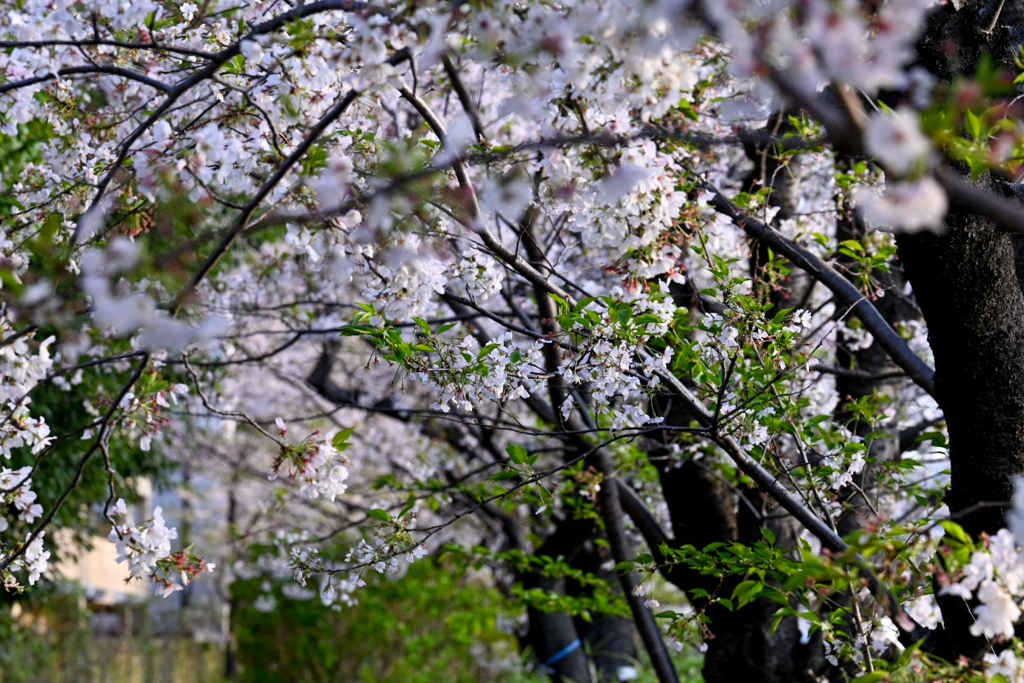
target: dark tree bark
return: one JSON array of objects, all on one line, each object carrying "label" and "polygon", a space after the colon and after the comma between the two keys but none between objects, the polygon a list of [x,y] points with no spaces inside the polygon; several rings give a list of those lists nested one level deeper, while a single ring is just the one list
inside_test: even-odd
[{"label": "dark tree bark", "polygon": [[[1014,242],[985,219],[969,210],[955,209],[949,213],[944,234],[899,235],[899,254],[929,329],[929,341],[936,359],[935,396],[945,416],[949,431],[951,483],[945,499],[953,515],[971,535],[996,531],[1004,525],[1004,510],[998,507],[974,508],[977,503],[1003,503],[1012,499],[1014,476],[1024,472],[1024,303],[1019,276],[1020,263]],[[919,63],[947,83],[959,75],[973,75],[982,54],[989,54],[1003,68],[1013,69],[1013,58],[1021,43],[1024,0],[992,3],[965,0],[958,10],[950,3],[934,10],[918,46]],[[931,649],[947,659],[976,654],[986,644],[966,632],[973,619],[966,605],[959,599],[941,599],[946,628],[933,635]],[[995,180],[987,175],[976,183],[982,188],[1000,194]]]},{"label": "dark tree bark", "polygon": [[[949,425],[952,466],[951,487],[945,499],[953,513],[962,513],[978,502],[1005,502],[1012,497],[1012,477],[1024,471],[1024,301],[1018,276],[1019,264],[1013,239],[973,212],[953,209],[946,218],[947,230],[941,235],[923,234],[898,236],[899,254],[929,328],[929,338],[936,360],[936,396]],[[958,12],[949,4],[934,12],[918,48],[921,64],[946,80],[975,71],[981,53],[991,54],[1003,67],[1013,69],[1013,58],[1020,43],[1021,27],[1010,22],[1024,15],[1024,0],[1005,0],[994,31],[986,33],[985,16],[994,16],[989,3],[965,2]],[[1003,510],[987,507],[964,514],[957,520],[971,533],[994,532],[1003,526]],[[999,195],[997,183],[987,175],[976,184]]]},{"label": "dark tree bark", "polygon": [[[572,617],[565,612],[546,612],[533,607],[528,607],[529,624],[523,643],[529,647],[555,683],[589,683],[593,680],[586,648],[577,646],[556,660],[551,661],[580,638]],[[556,529],[535,552],[536,556],[573,560],[594,530],[593,520],[570,520],[560,524]],[[565,579],[545,576],[537,572],[526,571],[521,576],[523,587],[527,589],[537,588],[549,592],[566,593]]]},{"label": "dark tree bark", "polygon": [[942,235],[900,235],[899,252],[928,325],[930,342],[936,361],[936,397],[946,417],[950,436],[951,482],[945,501],[969,534],[993,533],[1003,526],[1003,509],[989,507],[965,512],[977,502],[1008,502],[1012,497],[1012,477],[1024,471],[1024,299],[1016,273],[1015,251],[1009,237],[973,214],[952,211],[947,218],[947,231]]},{"label": "dark tree bark", "polygon": [[[970,213],[950,212],[944,235],[905,235],[898,238],[900,253],[926,321],[936,366],[936,397],[948,424],[952,480],[945,499],[951,513],[969,534],[993,533],[1004,525],[1004,510],[997,507],[973,508],[978,502],[1007,502],[1013,498],[1013,477],[1024,471],[1024,300],[1016,273],[1015,251],[1008,235],[998,233],[990,224]],[[961,599],[941,599],[946,628],[934,642],[935,651],[947,657],[975,653],[984,642],[966,633],[973,619]]]},{"label": "dark tree bark", "polygon": [[[575,618],[575,625],[593,660],[598,683],[618,682],[620,669],[627,667],[636,667],[638,653],[636,645],[636,628],[632,620],[606,614],[593,614],[589,620]],[[621,594],[620,582],[615,572],[603,568],[610,558],[610,554],[601,552],[601,548],[592,542],[587,542],[573,561],[573,567],[603,579],[612,590]],[[585,595],[593,591],[569,581],[568,591],[570,595]]]}]

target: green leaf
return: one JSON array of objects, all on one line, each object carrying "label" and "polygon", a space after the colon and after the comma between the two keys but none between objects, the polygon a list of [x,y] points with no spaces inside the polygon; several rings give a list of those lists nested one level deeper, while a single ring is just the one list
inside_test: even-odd
[{"label": "green leaf", "polygon": [[940,524],[947,534],[947,535],[960,542],[966,544],[971,544],[972,542],[970,537],[960,525],[950,520],[943,520]]},{"label": "green leaf", "polygon": [[522,464],[525,462],[529,455],[525,448],[517,444],[511,444],[506,447],[506,452],[513,463],[518,464]]},{"label": "green leaf", "polygon": [[350,324],[342,326],[339,330],[343,336],[356,336],[371,335],[375,332],[375,328],[363,325]]},{"label": "green leaf", "polygon": [[382,509],[372,509],[367,512],[368,516],[383,522],[388,522],[390,519],[390,517],[386,511]]},{"label": "green leaf", "polygon": [[734,589],[731,597],[738,600],[741,606],[753,600],[760,592],[763,587],[762,582],[754,580],[746,580],[739,583]]},{"label": "green leaf", "polygon": [[981,118],[969,109],[965,113],[965,128],[974,140],[980,140],[982,134],[983,124]]},{"label": "green leaf", "polygon": [[894,668],[894,669],[899,670],[908,664],[913,659],[914,655],[920,648],[924,642],[925,639],[921,639],[905,649],[901,654]]},{"label": "green leaf", "polygon": [[339,431],[332,439],[332,444],[336,450],[341,451],[348,447],[348,441],[354,431],[354,428],[347,428]]},{"label": "green leaf", "polygon": [[415,494],[410,494],[405,505],[402,510],[398,515],[398,517],[402,517],[411,510],[416,505],[417,499]]},{"label": "green leaf", "polygon": [[734,589],[731,597],[734,598],[743,593],[753,585],[760,585],[759,582],[752,580],[746,580],[739,583]]},{"label": "green leaf", "polygon": [[888,680],[890,674],[886,671],[875,671],[856,678],[850,683],[876,683],[879,681]]},{"label": "green leaf", "polygon": [[576,306],[573,312],[579,312],[586,308],[589,304],[596,300],[596,297],[584,297],[578,301]]}]

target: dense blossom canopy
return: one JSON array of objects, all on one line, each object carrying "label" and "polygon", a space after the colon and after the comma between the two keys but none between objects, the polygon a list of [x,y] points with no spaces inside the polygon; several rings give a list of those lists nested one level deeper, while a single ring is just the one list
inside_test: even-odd
[{"label": "dense blossom canopy", "polygon": [[[1007,528],[973,540],[942,505],[950,457],[924,317],[897,255],[897,240],[935,238],[966,202],[1005,231],[1021,233],[1024,217],[1013,202],[970,184],[980,176],[1016,179],[1022,148],[1012,65],[985,60],[957,80],[924,67],[917,45],[930,13],[957,11],[928,1],[660,0],[471,2],[20,0],[0,17],[0,244],[4,305],[0,317],[0,572],[8,590],[47,576],[52,524],[87,524],[57,515],[68,500],[102,511],[130,577],[151,579],[166,596],[214,566],[199,554],[232,561],[229,577],[284,571],[302,585],[315,581],[325,605],[350,605],[373,573],[392,574],[448,541],[522,583],[533,571],[516,564],[572,522],[595,519],[609,549],[600,551],[661,680],[670,680],[664,642],[712,640],[711,610],[772,603],[764,623],[793,622],[820,654],[815,677],[877,670],[941,622],[936,595],[960,596],[972,606],[971,634],[988,640],[950,676],[982,671],[1021,681],[1013,638],[1024,593],[1024,499],[1018,495]],[[134,478],[110,454],[117,443],[144,455],[154,447],[212,478],[248,477],[249,542],[274,549],[250,567],[214,547],[173,549],[177,534],[156,507],[148,520],[127,518]],[[718,492],[733,535],[687,541],[681,473]],[[689,607],[658,614],[653,577],[658,574],[688,593]],[[733,583],[715,595],[693,577],[709,574]],[[70,497],[89,476],[102,478],[89,501]],[[942,667],[910,649],[899,665]],[[43,495],[37,469],[62,465]],[[754,535],[741,531],[746,507],[757,517]],[[74,413],[52,408],[71,397]]]}]

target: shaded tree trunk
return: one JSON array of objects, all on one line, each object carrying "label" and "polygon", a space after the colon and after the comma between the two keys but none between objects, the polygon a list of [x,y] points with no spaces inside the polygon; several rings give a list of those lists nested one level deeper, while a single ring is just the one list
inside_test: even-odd
[{"label": "shaded tree trunk", "polygon": [[[529,625],[522,643],[531,649],[541,665],[542,670],[549,674],[554,682],[590,683],[592,679],[587,649],[583,647],[573,619],[568,613],[543,611],[532,606],[528,608]],[[539,557],[562,558],[571,561],[578,554],[593,531],[594,525],[592,520],[569,520],[561,524],[534,553]],[[566,593],[566,581],[562,578],[551,577],[535,571],[527,571],[520,574],[523,587],[529,590],[536,588],[549,592]]]},{"label": "shaded tree trunk", "polygon": [[[620,671],[625,667],[637,667],[636,629],[633,620],[601,613],[590,615],[589,620],[576,617],[575,624],[577,631],[585,643],[594,663],[596,678],[599,683],[607,683],[620,680]],[[572,563],[573,567],[604,580],[611,590],[621,594],[620,582],[615,572],[603,568],[610,559],[610,554],[601,552],[601,548],[589,540],[581,549]],[[569,595],[580,596],[591,594],[593,590],[569,580],[567,588]]]},{"label": "shaded tree trunk", "polygon": [[[998,507],[975,508],[977,503],[1002,503],[1012,499],[1013,477],[1024,471],[1024,301],[1019,280],[1017,251],[1010,237],[996,230],[990,222],[968,211],[953,210],[948,215],[944,234],[899,235],[899,254],[927,324],[936,366],[936,398],[945,416],[949,431],[951,483],[945,499],[954,518],[972,535],[994,532],[1003,526],[1004,510]],[[1024,15],[1024,2],[1017,0],[994,3],[966,0],[958,10],[950,4],[934,10],[918,46],[919,63],[946,82],[960,75],[972,75],[982,53],[990,53],[1001,66],[1011,69],[1020,40],[1017,20]],[[946,626],[933,636],[932,649],[946,659],[975,654],[986,644],[966,632],[973,619],[964,602],[956,598],[940,600]],[[1002,9],[993,31],[985,32],[997,5]],[[994,180],[986,175],[977,182],[983,189],[994,190]]]}]

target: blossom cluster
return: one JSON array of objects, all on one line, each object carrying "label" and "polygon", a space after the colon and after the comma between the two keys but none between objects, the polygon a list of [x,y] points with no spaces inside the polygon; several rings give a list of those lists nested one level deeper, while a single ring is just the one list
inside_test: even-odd
[{"label": "blossom cluster", "polygon": [[[321,497],[332,502],[349,488],[346,482],[349,477],[348,462],[340,453],[347,447],[346,440],[352,429],[324,434],[316,431],[295,447],[282,444],[280,453],[274,467],[275,475],[282,470],[289,479],[297,482],[300,488],[300,492],[310,499]],[[281,437],[287,434],[288,428],[280,417],[276,421]]]},{"label": "blossom cluster", "polygon": [[485,301],[496,295],[501,290],[504,274],[496,260],[477,250],[467,250],[462,253],[462,259],[456,263],[453,273],[453,283],[461,284],[469,296],[480,301]]},{"label": "blossom cluster", "polygon": [[[28,466],[15,470],[0,467],[0,534],[9,530],[10,524],[4,510],[12,505],[22,523],[30,524],[43,514],[43,507],[37,501],[37,494],[31,489],[33,468]],[[12,565],[13,569],[26,571],[29,585],[34,585],[47,570],[50,552],[45,550],[44,543],[45,531],[30,535],[27,547]],[[15,576],[9,570],[4,572],[0,579],[7,590],[19,590],[21,586]],[[14,544],[6,541],[0,535],[0,550],[12,552]]]},{"label": "blossom cluster", "polygon": [[3,307],[0,311],[0,337],[4,340],[0,347],[0,404],[4,405],[9,417],[0,423],[0,457],[10,459],[12,450],[28,445],[33,454],[38,454],[52,442],[51,429],[43,417],[30,415],[30,392],[48,377],[54,366],[54,360],[50,352],[50,347],[56,339],[51,336],[40,342],[35,342],[31,335],[19,334],[7,310]]},{"label": "blossom cluster", "polygon": [[[734,74],[746,78],[755,71],[761,55],[769,55],[779,63],[785,63],[802,83],[836,82],[850,85],[872,93],[882,88],[902,89],[910,86],[904,66],[913,59],[913,42],[923,26],[925,13],[934,0],[894,0],[881,5],[869,21],[855,3],[818,0],[800,3],[789,0],[783,3],[768,5],[751,2],[709,3],[705,9],[709,20],[735,53]],[[747,30],[753,24],[763,26],[759,31]],[[785,5],[801,11],[784,11]]]},{"label": "blossom cluster", "polygon": [[[171,541],[177,538],[177,529],[166,525],[162,508],[158,506],[154,510],[151,518],[138,524],[126,522],[114,525],[108,535],[108,540],[117,546],[118,563],[128,562],[129,580],[148,578],[155,584],[158,595],[165,597],[184,588],[199,574],[214,570],[215,565],[193,555],[189,547],[175,553],[171,551]],[[123,499],[117,500],[108,513],[113,517],[128,518],[128,509]]]},{"label": "blossom cluster", "polygon": [[139,331],[138,344],[145,349],[165,349],[171,352],[178,352],[195,343],[212,339],[225,331],[226,321],[218,317],[207,319],[197,328],[175,319],[158,308],[157,302],[145,292],[119,292],[115,290],[114,277],[136,267],[141,256],[134,242],[122,237],[113,240],[106,250],[89,250],[80,259],[83,289],[92,301],[94,320],[100,328],[109,330],[114,336],[125,336]]},{"label": "blossom cluster", "polygon": [[[746,80],[772,58],[813,94],[825,79],[869,92],[911,87],[904,70],[928,0],[889,0],[871,23],[853,3],[824,0],[695,3],[570,0],[564,2],[414,3],[406,8],[258,2],[241,4],[26,0],[0,21],[5,38],[45,42],[4,53],[4,84],[25,80],[0,107],[5,133],[17,135],[21,124],[43,121],[49,130],[14,188],[29,208],[11,219],[19,229],[54,218],[58,242],[71,240],[90,314],[102,338],[135,336],[134,347],[175,352],[226,333],[226,319],[211,315],[197,328],[168,313],[161,299],[234,313],[243,301],[297,340],[345,326],[338,309],[361,297],[372,311],[358,332],[378,341],[372,360],[400,364],[425,390],[431,410],[473,412],[495,403],[517,421],[546,381],[564,381],[567,397],[551,409],[566,419],[583,410],[611,430],[660,421],[647,403],[667,375],[683,365],[744,445],[766,451],[785,419],[827,403],[752,405],[751,394],[777,383],[802,400],[804,372],[783,372],[807,359],[793,349],[814,320],[828,319],[821,298],[774,322],[760,300],[739,311],[736,301],[754,288],[728,266],[747,259],[749,244],[739,228],[713,211],[692,184],[698,177],[735,184],[736,152],[716,149],[739,131],[721,115],[729,105],[757,112],[765,94],[755,82],[721,85],[725,63]],[[912,109],[870,116],[862,143],[891,179],[883,194],[858,195],[868,221],[897,231],[938,227],[945,212],[945,195],[926,174],[934,148]],[[233,249],[192,296],[175,299],[160,276],[149,282],[142,252],[128,236],[152,232],[153,244],[200,223],[232,227],[223,243]],[[0,449],[28,446],[37,454],[50,443],[49,426],[30,415],[22,397],[52,369],[46,342],[18,338],[0,348],[0,398],[14,416],[0,427]],[[147,522],[117,524],[110,536],[133,578],[150,577],[166,596],[209,567],[187,550],[170,552],[175,533],[158,508]],[[281,419],[275,467],[307,498],[334,501],[351,486],[346,433],[315,432],[292,445]],[[389,518],[382,536],[354,547],[345,562],[391,574],[427,552],[404,527]],[[981,598],[980,632],[1005,633],[1009,568],[985,568],[984,559],[955,589]],[[810,444],[830,470],[823,484],[832,494],[848,486],[867,464],[861,438],[835,430]],[[289,562],[302,586],[314,572],[326,575],[319,594],[325,604],[349,603],[363,575],[324,565],[313,548],[292,548]],[[718,296],[729,312],[702,320],[695,352],[669,283]],[[146,451],[178,388],[124,396]],[[581,299],[576,305],[556,297],[556,320],[548,320],[537,284],[515,273],[525,245],[543,251],[543,259],[527,253],[531,268]],[[789,238],[827,231],[820,218],[771,220],[780,207],[763,206],[761,216]],[[34,582],[47,563],[39,534],[20,560]],[[29,488],[6,499],[28,523],[42,512]],[[478,310],[459,308],[449,336],[425,320],[447,315],[445,306],[461,296]],[[871,347],[874,338],[860,326],[843,332],[852,353]],[[262,23],[286,12],[303,16],[282,31]],[[4,235],[0,249],[20,273],[24,260]],[[38,302],[54,292],[40,279],[22,303]],[[169,271],[197,267],[173,245]],[[248,363],[241,335],[224,353]],[[451,97],[456,71],[471,99]],[[813,167],[833,184],[835,167],[819,160]],[[148,49],[125,49],[127,35]],[[123,112],[156,112],[148,121]],[[713,144],[689,145],[690,135]],[[882,643],[884,632],[862,634]],[[701,38],[710,29],[721,43]]]},{"label": "blossom cluster", "polygon": [[[20,520],[29,524],[42,515],[42,507],[37,501],[37,494],[31,490],[33,467],[28,466],[15,470],[7,468],[0,468],[0,507],[12,504],[17,511]],[[6,531],[9,526],[8,520],[0,514],[0,532]]]},{"label": "blossom cluster", "polygon": [[[1015,638],[1015,624],[1022,616],[1021,605],[1024,600],[1024,477],[1017,477],[1013,505],[1006,518],[1007,527],[984,539],[984,544],[971,553],[970,560],[951,577],[943,576],[940,594],[960,597],[966,601],[977,601],[972,608],[975,620],[969,629],[973,636],[982,636],[991,641],[1004,642]],[[984,658],[986,676],[990,678],[1002,674],[1007,681],[1024,680],[1024,661],[1019,661],[1013,649],[1007,648],[998,653],[987,653]]]}]

